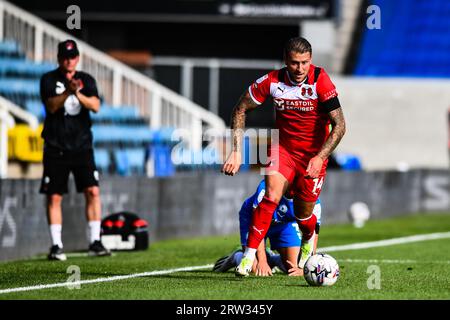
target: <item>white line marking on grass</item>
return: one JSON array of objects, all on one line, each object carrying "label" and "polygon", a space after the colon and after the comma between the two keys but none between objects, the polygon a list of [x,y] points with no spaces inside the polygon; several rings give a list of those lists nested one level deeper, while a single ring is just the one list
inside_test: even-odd
[{"label": "white line marking on grass", "polygon": [[422,263],[433,264],[450,264],[450,261],[429,261],[409,260],[401,260],[381,259],[339,259],[338,258],[339,262],[360,263],[372,263],[379,264],[377,263],[396,264],[415,264],[419,263],[424,264]]},{"label": "white line marking on grass", "polygon": [[[72,252],[70,253],[65,253],[65,255],[69,258],[82,258],[86,257],[91,258],[99,258],[94,256],[89,256],[88,252]],[[39,260],[46,259],[47,257],[47,255],[42,254],[40,255],[34,256],[32,257],[27,259],[26,261],[33,260]],[[111,252],[111,256],[115,256],[117,255],[116,252]]]},{"label": "white line marking on grass", "polygon": [[155,271],[140,273],[102,278],[93,279],[89,280],[85,280],[70,282],[66,282],[34,286],[13,288],[0,290],[0,294],[26,291],[39,290],[53,288],[72,286],[87,284],[104,282],[108,282],[148,276],[162,275],[180,272],[190,271],[213,268],[213,264],[208,264],[208,265],[188,267],[164,270]]},{"label": "white line marking on grass", "polygon": [[331,252],[340,251],[355,250],[371,248],[378,247],[382,247],[400,244],[432,240],[450,238],[450,232],[445,232],[441,233],[435,233],[402,237],[384,240],[343,245],[326,247],[317,249],[318,252]]},{"label": "white line marking on grass", "polygon": [[[75,257],[73,258],[82,257],[91,257],[88,252],[75,252],[71,253],[65,253],[67,257]],[[111,252],[111,256],[116,256],[116,253],[115,252]]]},{"label": "white line marking on grass", "polygon": [[64,254],[68,257],[78,258],[76,257],[87,257],[89,256],[87,252],[73,252],[71,253],[66,253]]},{"label": "white line marking on grass", "polygon": [[[0,290],[0,294],[27,291],[38,290],[61,287],[68,286],[68,285],[73,286],[80,284],[86,284],[115,281],[148,276],[169,274],[179,272],[213,268],[212,264],[209,265],[186,267],[174,269],[155,271],[118,276],[109,277],[78,281],[74,282],[67,282],[34,286],[13,288]],[[345,245],[326,247],[318,249],[318,251],[326,252],[354,250],[385,246],[430,240],[450,238],[450,232],[445,232],[443,233],[436,233],[396,238],[378,241],[359,243]]]}]

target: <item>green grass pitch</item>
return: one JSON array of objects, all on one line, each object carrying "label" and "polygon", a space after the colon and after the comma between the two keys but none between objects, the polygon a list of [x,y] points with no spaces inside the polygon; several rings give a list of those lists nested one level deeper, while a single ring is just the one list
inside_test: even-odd
[{"label": "green grass pitch", "polygon": [[[329,252],[340,264],[340,277],[333,287],[310,287],[302,277],[289,277],[278,272],[272,277],[250,277],[238,280],[232,271],[224,273],[214,273],[207,269],[196,270],[145,276],[115,281],[81,284],[79,290],[62,287],[0,294],[0,299],[160,299],[164,300],[207,299],[259,299],[263,300],[310,299],[450,299],[450,238],[440,239],[364,249]],[[106,258],[70,257],[64,262],[48,261],[43,256],[21,261],[0,263],[0,290],[66,282],[71,275],[67,270],[69,266],[78,266],[82,281],[161,270],[213,264],[215,260],[231,251],[239,242],[237,235],[163,241],[151,244],[146,252],[122,252]],[[363,229],[357,229],[350,225],[324,225],[321,229],[318,248],[323,247],[380,240],[413,235],[450,231],[450,214],[421,214],[383,220],[369,221]],[[370,265],[378,265],[380,272],[380,288],[368,289],[371,274],[367,272]]]}]

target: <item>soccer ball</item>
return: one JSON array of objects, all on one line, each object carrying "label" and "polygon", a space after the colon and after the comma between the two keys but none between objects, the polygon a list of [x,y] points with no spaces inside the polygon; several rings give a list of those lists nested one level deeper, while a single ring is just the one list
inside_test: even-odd
[{"label": "soccer ball", "polygon": [[313,255],[306,261],[304,269],[304,277],[307,282],[312,286],[330,286],[334,284],[337,280],[339,276],[339,268],[338,264],[335,259],[331,256],[327,254],[322,253],[318,253]]}]

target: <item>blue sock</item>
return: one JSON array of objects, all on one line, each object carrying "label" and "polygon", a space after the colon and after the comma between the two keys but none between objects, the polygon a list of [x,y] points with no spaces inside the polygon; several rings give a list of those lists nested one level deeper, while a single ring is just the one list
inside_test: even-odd
[{"label": "blue sock", "polygon": [[243,252],[238,252],[234,255],[233,259],[233,263],[237,266],[239,265],[241,261],[243,256]]}]

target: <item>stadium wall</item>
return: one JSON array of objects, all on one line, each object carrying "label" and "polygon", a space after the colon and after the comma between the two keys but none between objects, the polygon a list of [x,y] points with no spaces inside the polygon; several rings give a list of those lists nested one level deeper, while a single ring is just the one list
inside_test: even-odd
[{"label": "stadium wall", "polygon": [[[171,238],[177,238],[238,233],[238,212],[244,199],[254,193],[257,185],[262,177],[254,172],[240,174],[232,178],[224,176],[220,176],[215,173],[185,176],[163,179],[108,177],[102,180],[101,185],[103,216],[123,210],[137,213],[149,222],[150,249],[153,241]],[[348,222],[347,211],[351,204],[357,201],[363,201],[370,207],[372,219],[376,219],[420,212],[450,212],[450,179],[448,170],[414,170],[407,172],[351,172],[330,170],[321,197],[323,208],[322,220],[324,225]],[[45,197],[37,193],[40,180],[6,180],[0,180],[0,260],[9,260],[20,259],[47,252],[50,244],[45,212]],[[73,186],[63,202],[63,240],[66,251],[85,250],[87,246],[83,196],[75,193]]]},{"label": "stadium wall", "polygon": [[410,168],[449,168],[448,139],[449,131],[447,118],[450,106],[450,80],[423,78],[419,79],[408,78],[333,77],[340,96],[347,124],[347,133],[338,148],[338,152],[346,152],[358,155],[361,159],[363,167],[368,170],[385,170],[408,166]]}]

